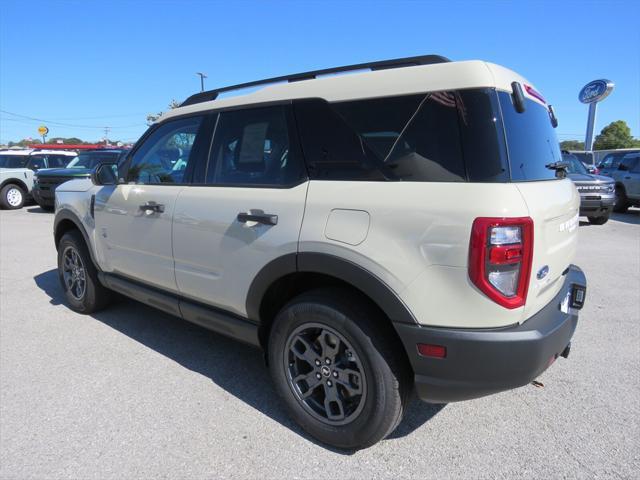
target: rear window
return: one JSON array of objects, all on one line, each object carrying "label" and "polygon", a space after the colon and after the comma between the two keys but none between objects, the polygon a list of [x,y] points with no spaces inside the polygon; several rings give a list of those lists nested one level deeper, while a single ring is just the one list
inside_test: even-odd
[{"label": "rear window", "polygon": [[29,156],[23,155],[0,155],[0,168],[21,168],[25,166],[29,160]]},{"label": "rear window", "polygon": [[449,182],[472,181],[485,182],[509,180],[505,156],[505,149],[496,120],[498,111],[495,91],[488,89],[461,91],[446,91],[423,94],[343,102],[330,104],[320,99],[311,99],[294,102],[305,157],[311,178],[334,180]]},{"label": "rear window", "polygon": [[511,170],[511,178],[513,182],[547,180],[556,179],[555,171],[545,166],[561,160],[561,154],[558,140],[547,109],[535,101],[527,99],[525,111],[521,114],[516,111],[512,102],[511,95],[505,92],[499,92],[498,95],[502,112]]}]

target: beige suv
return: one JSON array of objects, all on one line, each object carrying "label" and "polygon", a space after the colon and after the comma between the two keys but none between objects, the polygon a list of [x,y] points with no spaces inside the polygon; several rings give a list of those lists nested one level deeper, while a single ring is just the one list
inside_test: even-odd
[{"label": "beige suv", "polygon": [[[55,230],[60,279],[71,309],[88,314],[108,305],[112,290],[264,350],[276,388],[293,417],[311,436],[338,448],[368,447],[388,435],[400,422],[413,389],[423,401],[443,403],[474,398],[527,384],[561,356],[566,356],[585,296],[586,279],[572,262],[576,250],[579,196],[571,181],[555,175],[562,167],[552,108],[527,80],[503,67],[479,61],[451,62],[440,56],[422,56],[304,73],[198,93],[159,119],[119,165],[103,165],[89,180],[68,182],[57,188]],[[218,94],[247,87],[263,87],[245,95],[218,99]]]}]

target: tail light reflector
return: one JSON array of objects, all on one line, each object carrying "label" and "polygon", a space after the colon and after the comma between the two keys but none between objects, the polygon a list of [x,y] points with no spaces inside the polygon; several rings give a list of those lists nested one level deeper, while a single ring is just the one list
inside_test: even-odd
[{"label": "tail light reflector", "polygon": [[469,276],[472,282],[486,295],[492,300],[504,307],[511,309],[523,306],[526,302],[531,269],[533,246],[533,220],[529,217],[507,218],[493,218],[481,217],[475,219],[472,228],[469,255]]},{"label": "tail light reflector", "polygon": [[420,355],[428,357],[439,358],[446,358],[446,347],[440,345],[426,344],[417,344],[417,348]]}]

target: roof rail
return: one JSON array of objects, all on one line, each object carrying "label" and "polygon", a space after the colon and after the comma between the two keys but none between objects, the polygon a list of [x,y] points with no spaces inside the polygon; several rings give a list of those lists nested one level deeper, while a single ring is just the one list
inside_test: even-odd
[{"label": "roof rail", "polygon": [[220,93],[262,85],[286,81],[291,82],[313,79],[320,75],[324,75],[358,70],[369,69],[373,71],[421,65],[435,64],[449,62],[448,58],[438,55],[426,55],[364,63],[312,71],[276,77],[239,84],[206,91],[195,94],[187,98],[180,106],[185,106],[215,100]]}]

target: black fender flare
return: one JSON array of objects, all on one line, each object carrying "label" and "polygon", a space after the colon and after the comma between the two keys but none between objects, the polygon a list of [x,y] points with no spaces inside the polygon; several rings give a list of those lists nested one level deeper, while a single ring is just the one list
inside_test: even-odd
[{"label": "black fender flare", "polygon": [[80,232],[86,244],[93,263],[97,270],[101,270],[96,260],[92,245],[88,234],[82,222],[75,213],[68,210],[61,210],[56,213],[54,221],[54,240],[56,251],[58,248],[57,241],[59,236],[58,233],[60,225],[63,221],[71,221]]},{"label": "black fender flare", "polygon": [[350,261],[330,254],[311,252],[301,252],[288,254],[277,258],[263,267],[254,279],[248,291],[246,302],[246,309],[249,319],[259,322],[261,302],[267,290],[275,281],[289,274],[306,272],[323,274],[342,280],[367,295],[386,315],[393,322],[409,324],[417,324],[416,319],[398,295],[382,280],[375,275],[359,265]]}]

